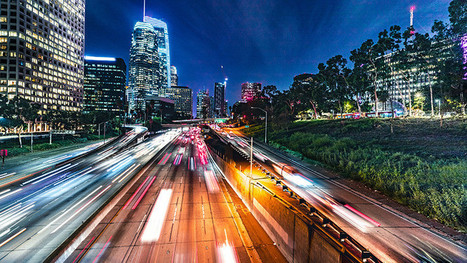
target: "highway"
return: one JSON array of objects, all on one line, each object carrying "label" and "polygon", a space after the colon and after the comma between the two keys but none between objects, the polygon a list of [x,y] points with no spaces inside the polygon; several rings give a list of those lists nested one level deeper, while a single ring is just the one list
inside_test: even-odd
[{"label": "highway", "polygon": [[[241,221],[236,211],[236,206],[225,192],[226,190],[219,173],[213,165],[203,141],[199,136],[199,129],[192,129],[180,137],[148,165],[131,188],[123,195],[90,233],[76,245],[74,243],[72,253],[62,254],[56,262],[252,262],[259,262],[258,252],[245,247],[251,242]],[[269,261],[286,262],[270,239],[270,255],[276,253],[274,258],[269,257]],[[259,226],[254,232],[264,231]],[[269,244],[262,243],[254,246],[265,246]]]},{"label": "highway", "polygon": [[[268,146],[261,144],[254,144],[254,158],[268,169],[270,173],[280,177],[287,186],[323,213],[377,257],[384,262],[466,262],[467,256],[467,248],[435,232],[424,224],[394,209],[385,205],[379,201],[368,197],[343,184],[340,178],[333,176],[326,175]],[[235,130],[226,129],[218,134],[248,156],[250,151],[249,141]],[[278,187],[275,191],[282,191]]]},{"label": "highway", "polygon": [[136,126],[119,140],[96,153],[30,176],[20,177],[12,183],[6,184],[0,189],[0,262],[42,262],[91,216],[105,203],[119,191],[146,162],[179,134],[175,132],[168,132],[133,146],[128,147],[128,143],[138,138],[140,134],[146,132],[145,128]]}]

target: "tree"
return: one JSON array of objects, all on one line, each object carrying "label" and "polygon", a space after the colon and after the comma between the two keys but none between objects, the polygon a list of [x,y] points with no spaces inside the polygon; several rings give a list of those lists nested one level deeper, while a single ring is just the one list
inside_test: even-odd
[{"label": "tree", "polygon": [[31,122],[40,117],[38,113],[40,109],[39,105],[23,98],[16,96],[11,99],[9,99],[5,96],[0,95],[0,108],[2,113],[2,117],[9,120],[5,122],[8,126],[8,128],[14,128],[17,133],[20,147],[22,147],[21,135],[24,130],[24,124],[29,121]]},{"label": "tree", "polygon": [[454,35],[459,36],[463,35],[467,33],[467,1],[463,0],[452,0],[448,8],[451,26],[452,32]]}]

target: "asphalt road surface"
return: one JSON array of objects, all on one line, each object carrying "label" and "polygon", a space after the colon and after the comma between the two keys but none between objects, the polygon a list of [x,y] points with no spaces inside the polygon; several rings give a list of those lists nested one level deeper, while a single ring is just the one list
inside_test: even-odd
[{"label": "asphalt road surface", "polygon": [[[208,157],[206,147],[198,135],[198,129],[193,129],[182,135],[152,162],[136,182],[89,235],[76,246],[72,253],[59,257],[58,262],[211,262],[248,262],[260,258],[255,250],[246,248],[251,241],[246,234],[242,223],[229,196],[225,194],[226,188]],[[270,240],[270,251],[276,250],[276,262],[285,262]],[[257,223],[257,232],[263,231]]]}]

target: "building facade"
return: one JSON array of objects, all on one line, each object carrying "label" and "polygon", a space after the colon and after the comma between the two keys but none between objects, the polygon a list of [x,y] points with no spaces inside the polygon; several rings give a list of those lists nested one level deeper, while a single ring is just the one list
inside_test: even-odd
[{"label": "building facade", "polygon": [[6,95],[9,99],[18,96],[40,104],[44,111],[52,110],[77,111],[82,110],[84,63],[85,0],[42,1],[38,0],[27,0],[9,1],[1,0],[0,33],[0,94]]},{"label": "building facade", "polygon": [[202,119],[209,118],[210,110],[211,106],[210,105],[210,100],[209,91],[207,90],[202,90],[197,93],[197,116],[195,116],[199,119]]},{"label": "building facade", "polygon": [[170,121],[174,119],[175,115],[174,105],[174,101],[167,98],[160,97],[154,96],[149,96],[145,98],[145,111],[146,115],[145,116],[147,120],[154,118],[152,117],[157,117],[162,118],[163,121]]},{"label": "building facade", "polygon": [[180,118],[184,119],[188,119],[193,117],[192,112],[193,98],[193,94],[192,90],[188,87],[184,86],[173,86],[168,88],[166,92],[166,97],[174,101],[174,105],[175,111]]},{"label": "building facade", "polygon": [[160,60],[159,67],[160,78],[159,79],[161,88],[160,95],[164,96],[165,89],[171,86],[171,69],[169,37],[167,24],[164,21],[146,16],[144,18],[144,22],[151,24],[154,28],[156,35],[158,50]]},{"label": "building facade", "polygon": [[171,66],[171,86],[178,86],[178,77],[177,68],[175,66]]},{"label": "building facade", "polygon": [[216,82],[214,86],[214,117],[221,118],[226,116],[225,92],[225,83],[222,83]]},{"label": "building facade", "polygon": [[155,28],[149,23],[141,22],[137,22],[134,28],[130,51],[129,76],[128,104],[130,113],[136,109],[144,109],[145,107],[144,99],[149,96],[159,96],[160,87],[160,65],[158,47]]},{"label": "building facade", "polygon": [[126,79],[126,65],[123,59],[119,58],[110,58],[90,57],[85,57],[84,78],[83,112],[87,113],[95,111],[108,112],[119,115],[124,112],[124,103]]},{"label": "building facade", "polygon": [[[432,42],[432,49],[436,51],[437,57],[425,57],[415,52],[407,54],[408,60],[401,60],[398,52],[389,53],[377,59],[384,59],[385,64],[389,66],[387,77],[381,78],[376,81],[377,90],[382,91],[386,91],[389,99],[383,102],[380,101],[377,106],[379,111],[390,111],[393,104],[402,105],[403,111],[406,111],[416,98],[423,98],[424,101],[430,101],[430,97],[429,90],[436,90],[439,85],[441,80],[439,79],[440,69],[434,59],[447,60],[457,56],[454,51],[457,45],[463,46],[462,38],[459,40],[445,40],[441,42]],[[374,99],[372,95],[367,95],[365,99],[374,105]],[[433,100],[442,99],[438,94],[438,97],[434,97]],[[401,64],[406,66],[400,67]]]},{"label": "building facade", "polygon": [[247,82],[242,84],[241,96],[241,100],[244,102],[248,102],[253,100],[261,91],[261,83],[251,83]]}]

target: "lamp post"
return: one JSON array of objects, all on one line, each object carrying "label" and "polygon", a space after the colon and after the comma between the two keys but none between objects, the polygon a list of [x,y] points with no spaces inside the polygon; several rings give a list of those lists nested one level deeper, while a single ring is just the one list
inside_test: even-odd
[{"label": "lamp post", "polygon": [[251,107],[251,109],[257,109],[263,111],[265,114],[265,133],[264,142],[267,143],[267,137],[268,121],[268,112],[265,110],[261,108],[257,107]]}]

